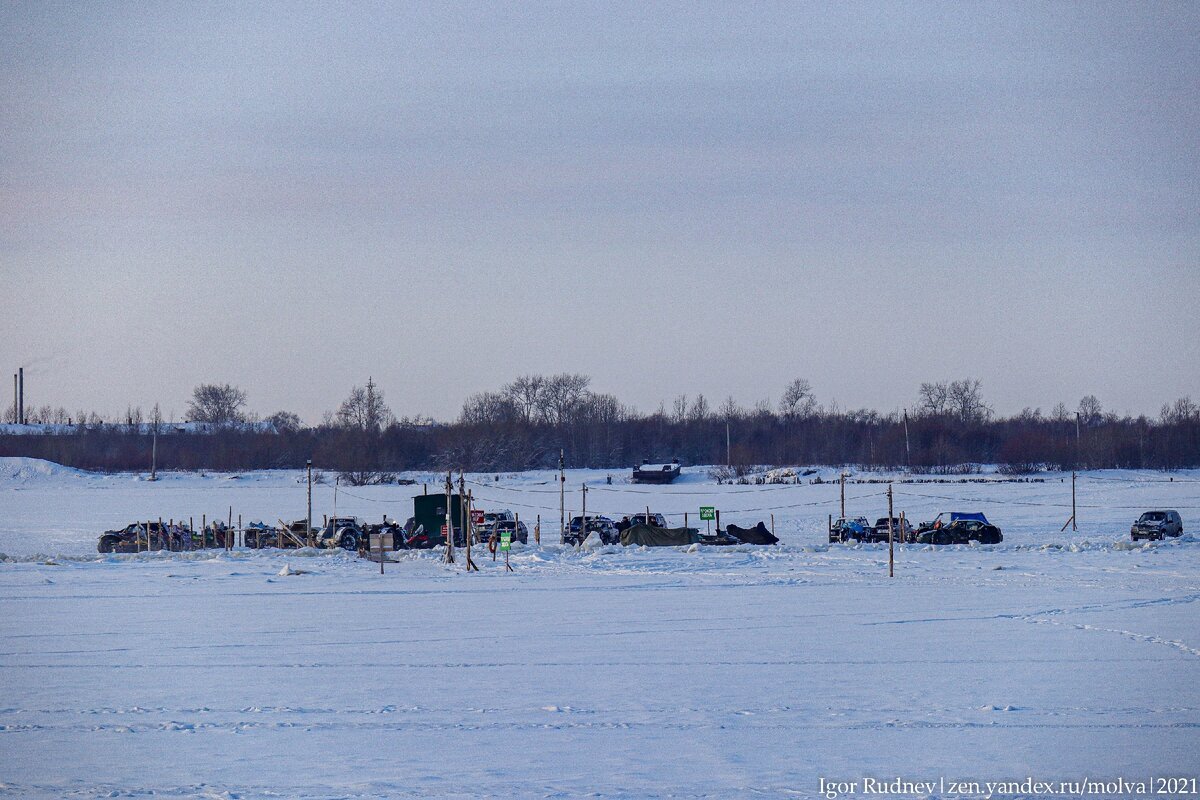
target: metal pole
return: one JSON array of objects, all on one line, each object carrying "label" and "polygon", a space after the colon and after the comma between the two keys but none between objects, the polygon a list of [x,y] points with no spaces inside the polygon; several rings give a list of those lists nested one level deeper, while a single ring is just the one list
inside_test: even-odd
[{"label": "metal pole", "polygon": [[19,367],[19,402],[18,423],[23,425],[25,422],[25,410],[23,392],[23,367]]},{"label": "metal pole", "polygon": [[894,577],[894,541],[893,518],[893,488],[891,483],[889,483],[888,494],[888,531],[889,553],[889,577]]},{"label": "metal pole", "polygon": [[452,507],[452,497],[453,485],[451,473],[448,472],[445,483],[446,506],[445,513],[446,539],[446,546],[444,560],[445,563],[454,563],[454,536],[451,507]]},{"label": "metal pole", "polygon": [[306,528],[306,539],[308,546],[313,547],[312,524],[312,464],[311,460],[306,460],[307,484],[307,505]]}]

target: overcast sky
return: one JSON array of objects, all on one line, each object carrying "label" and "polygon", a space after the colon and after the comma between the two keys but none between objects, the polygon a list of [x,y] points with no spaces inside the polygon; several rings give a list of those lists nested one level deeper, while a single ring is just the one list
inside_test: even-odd
[{"label": "overcast sky", "polygon": [[975,376],[1000,414],[1096,394],[1107,409],[1155,414],[1162,402],[1200,393],[1200,8],[1194,3],[706,4],[224,4],[3,3],[0,15],[0,369],[29,364],[28,402],[119,414],[131,403],[183,415],[194,384],[229,381],[246,389],[253,411],[293,410],[313,422],[371,374],[397,414],[454,418],[466,396],[527,372],[577,372],[646,412],[679,393],[776,402],[791,377],[808,377],[822,403],[890,410],[913,404],[919,382]]}]

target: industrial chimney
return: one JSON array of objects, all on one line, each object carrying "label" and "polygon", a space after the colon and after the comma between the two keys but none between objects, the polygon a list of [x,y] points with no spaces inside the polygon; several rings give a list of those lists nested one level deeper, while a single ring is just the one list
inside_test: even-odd
[{"label": "industrial chimney", "polygon": [[18,372],[19,378],[18,407],[18,424],[25,424],[25,409],[23,395],[23,367],[20,367]]}]

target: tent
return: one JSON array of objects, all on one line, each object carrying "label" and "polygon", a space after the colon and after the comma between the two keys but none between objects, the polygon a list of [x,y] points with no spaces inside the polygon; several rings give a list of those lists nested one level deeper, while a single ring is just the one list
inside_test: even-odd
[{"label": "tent", "polygon": [[754,528],[746,529],[729,523],[726,529],[728,533],[743,543],[758,545],[773,545],[780,541],[767,528],[761,520]]},{"label": "tent", "polygon": [[621,532],[621,542],[622,546],[641,545],[652,547],[659,546],[675,546],[688,545],[699,542],[698,530],[694,528],[663,528],[641,524],[630,527]]}]

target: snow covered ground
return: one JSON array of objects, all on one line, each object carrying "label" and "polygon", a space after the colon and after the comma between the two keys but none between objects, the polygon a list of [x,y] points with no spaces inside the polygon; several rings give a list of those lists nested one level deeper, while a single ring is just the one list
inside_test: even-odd
[{"label": "snow covered ground", "polygon": [[[983,510],[1006,534],[997,547],[898,547],[895,579],[887,579],[887,546],[828,545],[826,515],[838,513],[838,485],[717,486],[702,468],[667,487],[629,486],[623,473],[569,471],[567,503],[578,510],[581,481],[589,481],[588,508],[614,516],[646,509],[696,518],[700,505],[716,505],[724,520],[748,526],[774,513],[780,547],[573,550],[557,544],[558,495],[554,472],[467,476],[483,506],[542,516],[543,545],[513,548],[514,574],[476,553],[483,572],[469,575],[429,553],[405,553],[386,573],[345,553],[250,551],[104,556],[95,553],[96,534],[140,518],[242,515],[244,521],[303,517],[306,485],[295,471],[231,475],[99,476],[27,459],[0,459],[0,695],[0,796],[430,797],[672,797],[819,796],[822,781],[865,780],[935,781],[934,795],[955,796],[940,780],[1139,780],[1200,774],[1200,472],[1082,474],[1078,486],[1080,530],[1058,531],[1070,512],[1070,476],[1044,475],[1045,483],[895,484],[896,507],[918,521],[944,510]],[[418,485],[338,489],[337,514],[407,518]],[[1188,535],[1172,542],[1131,545],[1128,526],[1142,509],[1180,509]],[[846,513],[874,518],[886,512],[885,485],[849,484]],[[333,485],[314,488],[314,514],[333,513]]]}]

